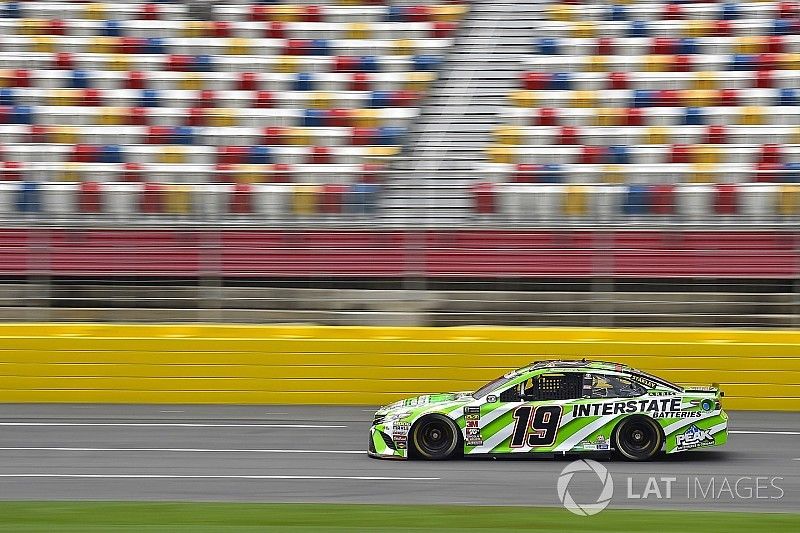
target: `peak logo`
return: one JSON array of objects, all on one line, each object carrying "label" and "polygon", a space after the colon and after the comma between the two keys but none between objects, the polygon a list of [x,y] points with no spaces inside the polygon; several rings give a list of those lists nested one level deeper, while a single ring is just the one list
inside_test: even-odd
[{"label": "peak logo", "polygon": [[710,431],[711,430],[699,429],[696,425],[692,424],[683,434],[676,436],[676,444],[679,449],[688,449],[702,446],[714,443],[714,438]]}]

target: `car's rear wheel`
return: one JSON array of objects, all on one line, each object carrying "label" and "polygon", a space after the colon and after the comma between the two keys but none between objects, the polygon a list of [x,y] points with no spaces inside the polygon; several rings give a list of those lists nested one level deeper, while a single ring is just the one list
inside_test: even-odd
[{"label": "car's rear wheel", "polygon": [[624,419],[617,427],[614,434],[614,445],[619,454],[630,461],[645,461],[651,459],[660,451],[663,444],[663,432],[654,420],[645,416],[634,416]]},{"label": "car's rear wheel", "polygon": [[417,456],[430,460],[443,460],[452,457],[456,452],[460,439],[460,430],[453,421],[444,415],[433,414],[426,416],[416,423],[412,430],[412,442]]}]

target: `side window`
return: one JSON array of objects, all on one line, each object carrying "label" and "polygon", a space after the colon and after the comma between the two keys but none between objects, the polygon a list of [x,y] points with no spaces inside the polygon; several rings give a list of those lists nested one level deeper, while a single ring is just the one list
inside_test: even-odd
[{"label": "side window", "polygon": [[538,401],[555,400],[576,399],[582,397],[582,374],[578,373],[553,373],[549,374],[543,374],[527,380],[523,385],[523,399],[526,401]]},{"label": "side window", "polygon": [[598,374],[586,374],[585,385],[590,385],[589,397],[594,398],[627,398],[639,396],[646,393],[646,389],[641,385],[634,382],[628,378],[621,376]]}]

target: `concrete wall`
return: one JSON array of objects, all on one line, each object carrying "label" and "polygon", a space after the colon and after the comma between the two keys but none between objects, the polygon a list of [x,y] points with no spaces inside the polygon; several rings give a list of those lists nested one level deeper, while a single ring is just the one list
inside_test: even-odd
[{"label": "concrete wall", "polygon": [[0,402],[220,403],[380,404],[419,393],[453,390],[470,390],[506,371],[540,358],[569,357],[598,358],[623,362],[681,383],[721,383],[726,394],[724,405],[730,409],[800,410],[800,332],[713,330],[650,330],[480,327],[444,328],[337,327],[295,325],[273,326],[186,325],[14,324],[1,324],[0,329]]}]

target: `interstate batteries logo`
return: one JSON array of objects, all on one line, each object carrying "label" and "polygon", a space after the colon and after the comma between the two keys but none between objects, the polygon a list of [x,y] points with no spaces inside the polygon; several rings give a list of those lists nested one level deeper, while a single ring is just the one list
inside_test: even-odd
[{"label": "interstate batteries logo", "polygon": [[[595,461],[588,459],[582,459],[568,464],[562,471],[557,482],[557,490],[559,499],[564,507],[572,513],[581,516],[589,516],[597,514],[606,508],[609,504],[613,495],[614,489],[613,479],[605,466]],[[576,473],[588,473],[598,478],[602,488],[595,502],[580,503],[576,502],[571,493],[569,487]]]}]

